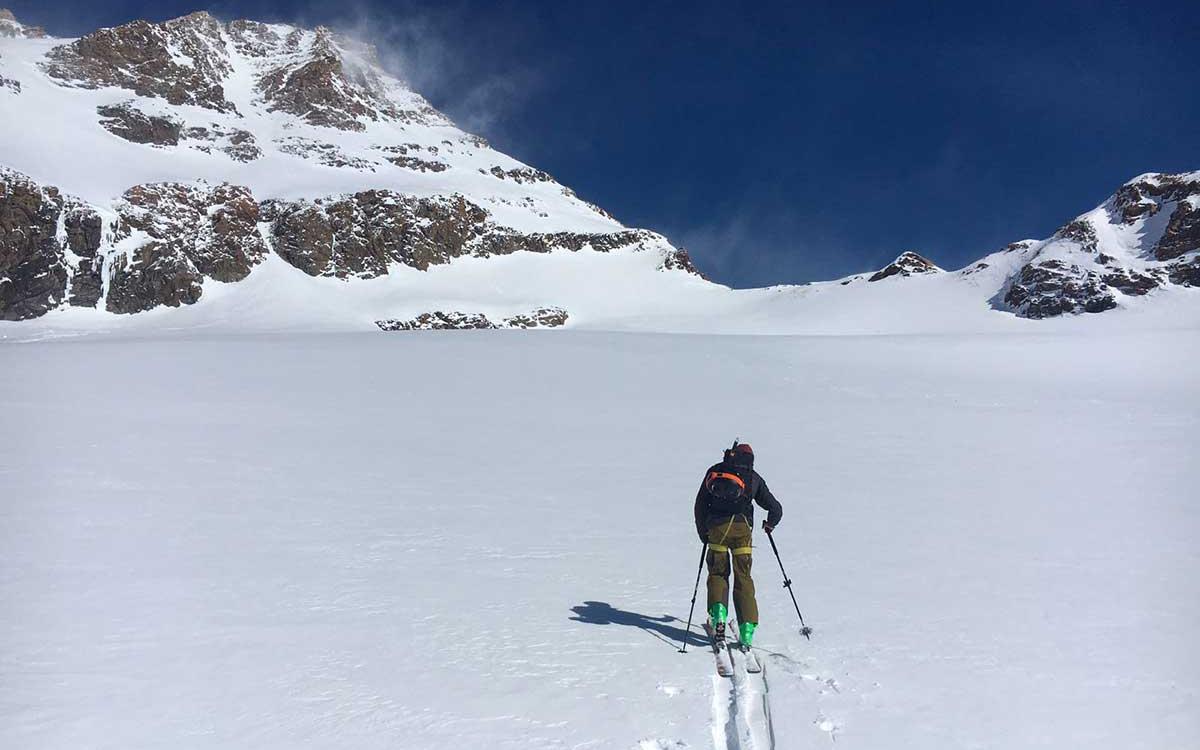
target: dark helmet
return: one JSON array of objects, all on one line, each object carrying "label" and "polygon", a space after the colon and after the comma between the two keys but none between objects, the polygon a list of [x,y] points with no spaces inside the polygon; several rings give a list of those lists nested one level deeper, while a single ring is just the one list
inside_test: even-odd
[{"label": "dark helmet", "polygon": [[753,467],[754,453],[751,444],[735,442],[732,447],[724,451],[724,462],[730,465],[748,469]]}]

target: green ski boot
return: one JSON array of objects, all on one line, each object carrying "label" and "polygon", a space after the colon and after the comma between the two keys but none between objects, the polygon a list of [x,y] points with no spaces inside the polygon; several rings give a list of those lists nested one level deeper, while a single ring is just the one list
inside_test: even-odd
[{"label": "green ski boot", "polygon": [[756,623],[746,622],[742,622],[740,625],[740,642],[744,650],[751,648],[753,636],[756,628]]},{"label": "green ski boot", "polygon": [[723,644],[725,639],[725,632],[727,617],[727,608],[725,604],[718,602],[711,604],[709,610],[709,620],[712,627],[714,640],[719,644]]}]

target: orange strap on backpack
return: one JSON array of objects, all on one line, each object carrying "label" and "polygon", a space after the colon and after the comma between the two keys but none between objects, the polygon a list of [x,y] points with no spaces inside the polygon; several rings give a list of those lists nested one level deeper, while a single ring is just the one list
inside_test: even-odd
[{"label": "orange strap on backpack", "polygon": [[743,492],[746,489],[745,484],[742,479],[735,474],[717,471],[714,471],[710,473],[705,485],[711,484],[714,480],[724,479],[734,482]]}]

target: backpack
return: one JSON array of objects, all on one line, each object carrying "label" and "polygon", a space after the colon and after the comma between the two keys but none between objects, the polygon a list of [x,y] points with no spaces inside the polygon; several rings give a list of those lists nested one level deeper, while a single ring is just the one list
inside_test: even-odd
[{"label": "backpack", "polygon": [[750,516],[751,510],[750,486],[753,476],[753,455],[737,451],[735,442],[734,447],[726,450],[722,462],[705,477],[704,484],[708,498],[708,509],[711,516],[718,517],[740,515]]}]

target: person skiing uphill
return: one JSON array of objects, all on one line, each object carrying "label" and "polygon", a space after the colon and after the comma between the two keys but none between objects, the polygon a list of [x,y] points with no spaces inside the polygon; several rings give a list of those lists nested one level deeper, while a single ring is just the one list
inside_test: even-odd
[{"label": "person skiing uphill", "polygon": [[733,599],[739,626],[739,639],[743,647],[749,648],[759,620],[753,580],[751,576],[753,516],[755,503],[768,512],[762,526],[769,534],[782,520],[782,506],[771,493],[763,479],[753,468],[754,454],[750,445],[736,442],[726,450],[722,461],[708,469],[696,498],[694,512],[696,527],[701,541],[708,544],[707,561],[708,570],[707,593],[709,620],[718,643],[724,642],[728,608],[729,581],[732,556],[733,584]]}]

